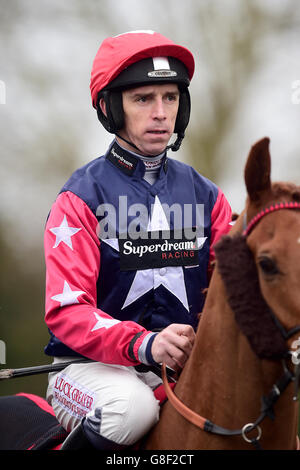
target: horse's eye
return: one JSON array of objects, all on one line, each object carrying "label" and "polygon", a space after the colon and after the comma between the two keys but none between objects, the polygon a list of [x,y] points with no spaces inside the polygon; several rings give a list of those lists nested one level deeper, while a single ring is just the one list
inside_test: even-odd
[{"label": "horse's eye", "polygon": [[258,259],[258,264],[260,268],[264,275],[269,276],[274,276],[278,274],[280,272],[277,266],[276,261],[271,258],[267,256],[263,256]]}]

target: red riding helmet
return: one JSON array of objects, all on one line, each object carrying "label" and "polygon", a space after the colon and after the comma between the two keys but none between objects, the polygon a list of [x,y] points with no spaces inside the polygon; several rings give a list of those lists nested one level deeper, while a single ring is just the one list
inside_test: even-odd
[{"label": "red riding helmet", "polygon": [[[188,87],[193,76],[195,65],[193,56],[190,51],[158,33],[151,31],[133,31],[105,39],[98,50],[92,66],[90,86],[93,107],[97,109],[98,118],[104,127],[110,132],[116,134],[124,125],[124,117],[121,91],[129,87],[145,85],[152,83],[177,83],[180,90],[180,96],[179,107],[174,132],[178,134],[177,141],[171,146],[172,150],[178,150],[188,124],[190,115],[190,98]],[[99,103],[101,97],[105,99],[107,116],[102,113]]]}]

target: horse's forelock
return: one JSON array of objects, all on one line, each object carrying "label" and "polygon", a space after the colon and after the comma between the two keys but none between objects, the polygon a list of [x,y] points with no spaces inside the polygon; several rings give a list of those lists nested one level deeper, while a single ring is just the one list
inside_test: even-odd
[{"label": "horse's forelock", "polygon": [[300,200],[300,186],[290,182],[274,182],[272,185],[272,191],[271,196],[273,200],[279,201],[283,199],[287,201],[292,201],[299,202]]}]

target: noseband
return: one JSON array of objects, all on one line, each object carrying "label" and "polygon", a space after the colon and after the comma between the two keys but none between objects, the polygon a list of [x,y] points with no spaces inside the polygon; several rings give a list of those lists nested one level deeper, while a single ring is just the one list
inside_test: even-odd
[{"label": "noseband", "polygon": [[[291,382],[295,382],[295,389],[294,400],[297,400],[298,387],[300,376],[300,359],[293,352],[289,352],[295,365],[295,373],[290,371],[287,364],[287,357],[282,359],[283,373],[279,380],[273,385],[268,395],[262,397],[262,402],[261,413],[255,422],[246,424],[240,429],[232,430],[221,427],[213,423],[209,420],[199,415],[182,403],[172,390],[168,382],[166,371],[166,365],[162,363],[162,376],[165,389],[169,401],[180,414],[193,424],[204,431],[219,435],[228,436],[242,435],[245,441],[254,445],[256,449],[261,449],[259,442],[262,432],[259,425],[267,416],[274,421],[275,416],[273,407],[279,398]],[[300,203],[296,202],[289,202],[285,203],[276,203],[262,210],[252,218],[247,225],[247,213],[244,214],[244,219],[243,236],[247,238],[259,221],[265,216],[275,211],[287,209],[300,209]],[[284,339],[287,340],[300,331],[300,324],[287,331],[274,314],[274,320]],[[256,437],[251,438],[247,435],[254,430],[258,431]]]}]

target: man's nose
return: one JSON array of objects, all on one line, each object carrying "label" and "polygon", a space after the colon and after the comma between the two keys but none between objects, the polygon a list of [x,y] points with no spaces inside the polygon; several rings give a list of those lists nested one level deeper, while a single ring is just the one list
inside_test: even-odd
[{"label": "man's nose", "polygon": [[166,119],[166,114],[165,105],[162,98],[157,98],[154,103],[153,107],[153,111],[152,115],[154,119],[157,119],[162,120]]}]

